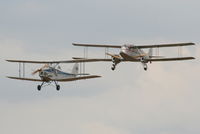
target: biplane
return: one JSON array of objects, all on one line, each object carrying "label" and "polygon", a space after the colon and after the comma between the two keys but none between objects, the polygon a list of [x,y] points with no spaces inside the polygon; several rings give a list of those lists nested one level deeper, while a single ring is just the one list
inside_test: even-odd
[{"label": "biplane", "polygon": [[[126,44],[121,46],[119,45],[107,45],[89,44],[81,44],[73,43],[74,46],[80,46],[88,48],[89,47],[99,47],[108,48],[114,48],[121,49],[119,53],[120,54],[111,54],[105,51],[106,55],[111,56],[111,59],[106,59],[108,58],[102,59],[95,59],[83,58],[75,57],[72,59],[81,60],[87,62],[106,61],[112,61],[113,64],[112,65],[111,69],[114,70],[115,70],[117,64],[118,64],[121,62],[127,62],[125,61],[132,62],[138,62],[142,63],[144,70],[147,70],[147,63],[157,62],[172,61],[176,61],[189,60],[196,59],[193,57],[180,57],[166,58],[162,56],[157,55],[153,55],[153,48],[157,48],[157,53],[159,53],[159,48],[170,47],[178,47],[179,53],[181,53],[181,49],[180,47],[184,46],[188,46],[195,45],[195,43],[182,43],[168,44],[150,45],[134,45]],[[143,48],[144,49],[149,49],[148,53],[144,52]]]},{"label": "biplane", "polygon": [[[75,60],[67,61],[34,61],[16,60],[7,60],[5,61],[11,62],[15,62],[19,63],[19,77],[7,76],[7,77],[11,79],[22,80],[39,82],[43,82],[41,84],[37,86],[37,89],[40,91],[43,86],[52,84],[53,83],[55,84],[56,88],[56,90],[60,90],[60,85],[58,85],[58,82],[66,82],[80,80],[91,79],[100,77],[102,76],[95,75],[91,75],[87,73],[79,73],[79,67],[78,60],[74,61]],[[45,65],[31,73],[33,74],[32,75],[38,74],[40,78],[41,79],[30,78],[26,78],[25,75],[25,63],[42,64],[44,64]],[[69,73],[61,71],[61,67],[58,65],[61,63],[75,63],[72,69],[71,73]]]}]

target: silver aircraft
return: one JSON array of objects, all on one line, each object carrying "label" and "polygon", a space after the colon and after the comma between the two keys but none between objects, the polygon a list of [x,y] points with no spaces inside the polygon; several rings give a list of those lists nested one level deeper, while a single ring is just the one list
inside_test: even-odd
[{"label": "silver aircraft", "polygon": [[[102,76],[95,75],[91,75],[84,73],[79,73],[79,67],[78,63],[75,63],[72,69],[71,73],[63,72],[58,64],[60,63],[58,61],[54,62],[42,61],[31,61],[13,60],[6,60],[9,62],[18,62],[19,64],[23,63],[30,63],[45,64],[44,66],[40,68],[33,72],[32,71],[32,75],[38,74],[40,78],[40,79],[31,78],[27,78],[23,77],[20,75],[19,77],[7,76],[7,77],[11,79],[22,80],[31,81],[42,82],[41,84],[37,86],[37,89],[40,91],[42,87],[46,85],[51,85],[49,84],[53,83],[56,85],[56,89],[59,90],[60,90],[60,85],[58,85],[58,82],[67,82],[72,81],[89,79],[101,77]],[[22,70],[24,71],[25,69],[23,68]],[[69,61],[64,61],[67,62]],[[73,63],[72,61],[71,63]]]},{"label": "silver aircraft", "polygon": [[[164,58],[163,56],[159,56],[159,55],[154,56],[153,53],[152,49],[155,48],[160,49],[158,48],[169,47],[180,47],[185,46],[196,45],[193,43],[182,43],[168,44],[150,45],[130,45],[126,44],[122,46],[116,45],[106,45],[88,44],[81,44],[73,43],[74,46],[90,47],[95,47],[112,48],[116,48],[121,49],[119,53],[120,54],[111,54],[106,52],[107,55],[111,56],[111,59],[93,59],[74,57],[74,59],[81,60],[87,62],[106,61],[112,61],[113,63],[111,69],[114,70],[115,70],[117,64],[118,64],[121,62],[127,62],[125,61],[134,62],[138,62],[142,63],[144,70],[147,70],[147,63],[169,61],[176,61],[185,60],[189,60],[196,59],[193,57],[182,57]],[[149,48],[149,52],[147,53],[144,52],[143,49],[146,49]],[[179,48],[180,49],[179,51],[181,52],[181,49]]]}]

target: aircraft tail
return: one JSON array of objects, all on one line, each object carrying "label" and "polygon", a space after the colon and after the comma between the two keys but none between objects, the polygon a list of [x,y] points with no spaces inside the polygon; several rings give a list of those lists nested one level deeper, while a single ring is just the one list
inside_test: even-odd
[{"label": "aircraft tail", "polygon": [[77,75],[79,72],[79,67],[78,63],[75,63],[72,69],[72,72],[70,73],[75,74]]}]

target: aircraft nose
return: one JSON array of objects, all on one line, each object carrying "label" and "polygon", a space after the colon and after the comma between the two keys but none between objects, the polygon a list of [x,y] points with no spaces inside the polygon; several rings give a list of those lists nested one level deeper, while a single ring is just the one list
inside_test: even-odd
[{"label": "aircraft nose", "polygon": [[39,76],[44,76],[44,71],[41,71],[39,74]]},{"label": "aircraft nose", "polygon": [[127,49],[124,45],[121,49],[121,52],[126,53],[127,53]]}]

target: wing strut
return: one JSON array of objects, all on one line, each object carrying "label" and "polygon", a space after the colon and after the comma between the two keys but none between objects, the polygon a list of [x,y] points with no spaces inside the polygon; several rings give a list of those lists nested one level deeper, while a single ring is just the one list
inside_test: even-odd
[{"label": "wing strut", "polygon": [[19,62],[18,69],[20,79],[21,78],[25,78],[25,63],[21,62],[23,63]]},{"label": "wing strut", "polygon": [[182,55],[182,46],[179,46],[178,49],[178,57],[181,57]]}]

